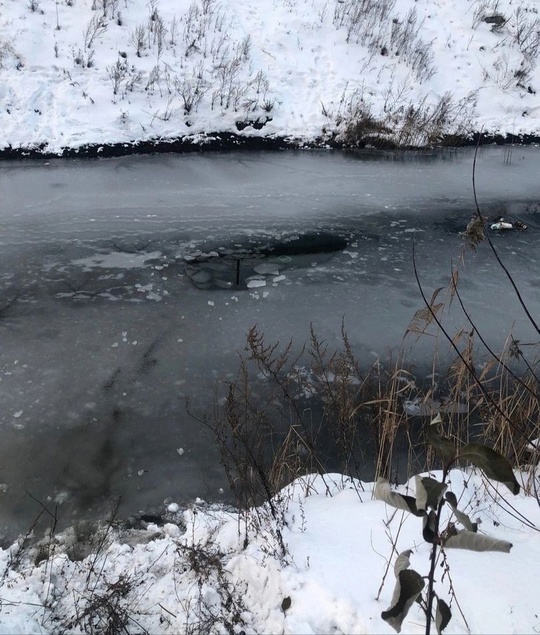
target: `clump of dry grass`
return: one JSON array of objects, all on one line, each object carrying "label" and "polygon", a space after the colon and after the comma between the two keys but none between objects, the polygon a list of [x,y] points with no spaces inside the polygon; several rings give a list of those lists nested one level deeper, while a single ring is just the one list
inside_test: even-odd
[{"label": "clump of dry grass", "polygon": [[[335,351],[311,327],[309,341],[297,351],[292,343],[267,343],[262,332],[255,326],[249,332],[237,377],[225,385],[227,395],[220,397],[218,388],[213,415],[205,422],[211,427],[220,448],[222,462],[237,504],[244,509],[266,503],[271,517],[286,522],[277,494],[290,482],[306,474],[334,472],[365,480],[383,476],[392,481],[432,467],[433,457],[424,437],[423,430],[427,417],[443,412],[445,436],[459,444],[476,441],[488,444],[519,466],[534,466],[539,452],[531,450],[531,442],[540,436],[540,411],[536,362],[530,362],[517,341],[510,335],[501,353],[496,353],[489,348],[474,325],[464,328],[452,337],[453,360],[445,364],[439,361],[445,308],[459,297],[457,272],[453,271],[448,289],[437,289],[425,306],[412,316],[402,348],[386,359],[366,364],[356,356],[344,326],[341,333],[341,346]],[[407,359],[417,340],[428,336],[434,345],[431,372],[427,379],[418,376]]]},{"label": "clump of dry grass", "polygon": [[[334,120],[337,127],[336,138],[340,143],[350,147],[378,147],[411,148],[458,145],[471,136],[477,96],[473,93],[456,102],[450,93],[446,93],[435,102],[428,96],[412,101],[403,99],[403,95],[389,96],[383,112],[377,114],[373,113],[370,99],[361,88],[348,93],[344,91],[335,114],[323,107],[323,114]],[[392,88],[387,89],[392,94]]]},{"label": "clump of dry grass", "polygon": [[267,502],[275,519],[281,514],[274,498],[282,488],[298,477],[308,474],[335,471],[358,478],[373,478],[374,474],[397,475],[397,463],[394,459],[394,450],[399,434],[406,440],[408,416],[402,406],[402,399],[408,396],[414,383],[411,374],[402,367],[402,358],[378,361],[363,370],[343,327],[341,349],[334,351],[311,328],[309,343],[294,353],[292,341],[281,347],[279,343],[266,344],[263,334],[255,327],[248,333],[245,357],[241,358],[237,378],[226,385],[226,395],[220,399],[216,394],[213,416],[207,420],[219,445],[222,461],[237,504],[244,509]]}]

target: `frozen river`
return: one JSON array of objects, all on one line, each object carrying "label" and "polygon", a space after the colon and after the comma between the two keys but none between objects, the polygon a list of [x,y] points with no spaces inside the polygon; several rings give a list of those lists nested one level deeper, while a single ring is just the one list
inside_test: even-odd
[{"label": "frozen river", "polygon": [[[462,232],[474,210],[471,180],[472,152],[468,150],[437,155],[352,155],[318,152],[252,153],[150,156],[100,160],[56,160],[0,163],[0,422],[2,438],[0,445],[0,535],[26,529],[40,508],[27,492],[41,501],[57,501],[61,515],[70,519],[101,512],[105,494],[123,495],[122,516],[172,498],[177,501],[200,497],[218,500],[223,475],[205,429],[186,415],[184,401],[187,396],[199,413],[211,408],[215,381],[235,372],[248,328],[257,323],[269,340],[305,342],[311,324],[330,345],[338,345],[342,318],[359,357],[372,361],[388,347],[399,345],[411,316],[422,304],[412,271],[412,243],[416,246],[419,272],[428,294],[448,281],[451,262],[459,260]],[[493,237],[503,259],[515,276],[532,313],[539,316],[540,150],[515,147],[509,164],[507,149],[483,148],[478,157],[478,194],[484,213],[523,219],[530,229]],[[534,339],[506,281],[485,244],[468,255],[460,287],[469,309],[488,337],[501,344],[513,323],[524,340]],[[185,267],[185,256],[200,260],[200,253],[233,254],[267,245],[282,250],[282,256],[247,289],[230,287],[218,276],[208,284],[208,269],[194,286],[195,269]],[[297,257],[294,248],[307,240],[311,254]],[[317,254],[317,239],[339,250]]]}]

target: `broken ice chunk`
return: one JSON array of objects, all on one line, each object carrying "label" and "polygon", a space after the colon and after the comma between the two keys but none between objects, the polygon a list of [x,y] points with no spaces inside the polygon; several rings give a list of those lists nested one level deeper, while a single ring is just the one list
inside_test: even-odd
[{"label": "broken ice chunk", "polygon": [[261,279],[252,279],[247,282],[247,287],[250,288],[254,288],[266,286],[266,281]]}]

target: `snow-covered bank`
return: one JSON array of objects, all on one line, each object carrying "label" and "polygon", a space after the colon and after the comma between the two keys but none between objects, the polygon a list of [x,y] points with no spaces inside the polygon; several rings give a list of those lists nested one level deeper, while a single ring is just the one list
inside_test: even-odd
[{"label": "snow-covered bank", "polygon": [[[17,545],[0,553],[2,571],[0,633],[77,633],[100,632],[148,633],[393,633],[380,614],[390,606],[395,581],[393,567],[397,554],[412,548],[411,565],[422,575],[428,574],[430,545],[422,540],[422,520],[372,499],[372,486],[335,475],[303,478],[283,491],[276,504],[279,510],[277,523],[263,507],[242,515],[230,510],[207,507],[199,501],[182,513],[174,503],[168,508],[178,521],[137,531],[106,527],[90,537],[81,527],[19,552]],[[451,605],[453,617],[445,633],[533,633],[540,627],[536,565],[540,556],[540,512],[536,499],[523,493],[513,497],[503,485],[496,486],[475,472],[455,470],[451,476],[451,490],[456,494],[460,509],[481,525],[479,531],[512,543],[511,553],[480,553],[449,549],[436,572],[436,592]],[[402,626],[405,633],[424,633],[424,618],[420,606],[415,603]],[[280,531],[287,552],[281,552],[276,530]]]},{"label": "snow-covered bank", "polygon": [[[267,150],[302,149],[319,148],[319,144],[273,136],[248,136],[225,132],[202,134],[173,139],[151,139],[142,141],[138,140],[127,143],[95,143],[73,147],[64,147],[58,152],[51,152],[47,143],[36,147],[7,147],[0,150],[0,159],[12,160],[32,158],[39,159],[45,159],[61,157],[66,158],[105,158],[141,155],[171,153],[185,153],[247,150]],[[540,140],[535,137],[529,143],[535,143]],[[524,142],[519,138],[518,142]]]},{"label": "snow-covered bank", "polygon": [[482,129],[493,135],[540,135],[539,84],[540,19],[534,2],[502,0],[494,5],[478,0],[414,2],[410,0],[285,0],[177,0],[30,0],[0,0],[0,150],[36,150],[54,154],[70,149],[115,145],[118,153],[122,144],[207,139],[209,133],[237,135],[239,139],[259,137],[318,145],[338,143],[395,143],[406,146],[438,143],[444,134],[460,136]]},{"label": "snow-covered bank", "polygon": [[540,145],[540,136],[532,135],[496,135],[476,133],[466,137],[447,137],[448,144],[438,148],[431,149],[414,146],[406,147],[396,147],[392,142],[380,140],[375,147],[370,143],[347,144],[336,141],[295,139],[276,136],[241,135],[228,132],[219,132],[184,137],[176,139],[154,139],[124,143],[96,143],[72,147],[64,147],[55,152],[50,151],[48,144],[30,147],[7,147],[0,150],[0,160],[72,158],[86,158],[90,159],[120,157],[135,155],[151,155],[173,153],[185,154],[207,152],[255,151],[304,150],[342,151],[346,153],[371,152],[389,152],[393,154],[407,152],[441,152],[479,145],[506,145],[514,147],[518,145]]}]

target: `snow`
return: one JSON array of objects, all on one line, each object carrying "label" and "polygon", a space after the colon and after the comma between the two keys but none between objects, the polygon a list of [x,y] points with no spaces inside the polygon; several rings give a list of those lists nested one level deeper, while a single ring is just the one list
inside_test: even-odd
[{"label": "snow", "polygon": [[[22,547],[20,542],[0,552],[2,575],[0,633],[88,632],[91,626],[104,628],[106,615],[126,616],[126,632],[175,633],[196,632],[227,632],[226,624],[239,633],[393,633],[379,614],[390,606],[394,582],[393,566],[396,554],[412,548],[411,566],[422,575],[428,575],[430,546],[422,540],[420,519],[373,499],[373,486],[335,474],[302,477],[283,490],[275,500],[277,521],[265,506],[243,513],[221,507],[209,507],[199,500],[184,510],[176,503],[168,503],[169,521],[160,527],[150,522],[145,529],[129,530],[104,525],[93,537],[76,528],[43,540],[39,546]],[[436,593],[450,604],[453,615],[446,633],[531,633],[540,627],[537,605],[536,563],[540,557],[540,510],[535,497],[522,493],[514,497],[502,485],[496,486],[474,471],[453,470],[450,475],[450,489],[456,494],[460,509],[481,525],[479,531],[513,543],[510,553],[481,553],[449,549],[436,574]],[[424,617],[418,604],[413,606],[403,624],[403,633],[424,633]],[[285,553],[279,548],[278,529],[285,545]],[[411,484],[397,488],[404,493],[415,486]]]},{"label": "snow", "polygon": [[[276,136],[325,145],[341,135],[348,119],[361,112],[400,130],[412,105],[433,114],[451,93],[445,130],[538,135],[540,130],[537,3],[500,0],[495,9],[507,21],[497,29],[482,19],[495,12],[480,0],[388,1],[389,15],[370,28],[349,22],[352,0],[125,0],[0,0],[0,149],[41,147],[51,153],[92,144],[129,143],[185,137],[204,142],[204,136],[228,131],[241,136]],[[298,479],[277,497],[278,519],[272,518],[267,507],[242,512],[197,501],[185,509],[178,502],[164,501],[165,525],[130,529],[105,524],[97,533],[81,525],[36,542],[23,539],[0,551],[0,633],[103,632],[106,620],[126,618],[125,632],[173,633],[198,632],[243,632],[324,633],[393,633],[380,614],[390,606],[394,582],[392,568],[397,553],[412,548],[412,567],[423,575],[428,573],[430,546],[422,540],[420,520],[403,512],[396,512],[372,497],[373,485],[329,474]],[[446,555],[450,569],[437,568],[436,591],[452,605],[453,618],[446,633],[518,633],[539,631],[537,564],[540,559],[540,511],[536,498],[524,492],[515,497],[472,471],[455,471],[450,480],[462,510],[481,522],[480,531],[513,542],[510,554],[452,551]],[[161,252],[128,253],[113,251],[70,261],[83,270],[148,268]],[[391,48],[393,25],[416,26],[411,54]],[[405,619],[404,632],[424,633],[424,616],[416,604]],[[277,283],[285,280],[277,264],[255,271]],[[134,286],[147,300],[162,301],[152,284]],[[265,287],[266,279],[252,278],[248,288]],[[413,53],[426,52],[425,66],[418,66]],[[122,330],[122,344],[139,345]],[[16,409],[12,417],[20,419],[25,411]],[[352,262],[359,252],[346,251]],[[176,450],[184,462],[184,447]]]},{"label": "snow", "polygon": [[[362,20],[353,20],[354,0],[175,0],[129,0],[31,0],[0,0],[0,148],[42,148],[52,153],[89,144],[127,143],[188,137],[197,143],[209,134],[230,132],[243,136],[276,136],[307,142],[327,143],[339,136],[351,114],[362,112],[400,131],[401,141],[425,142],[417,120],[415,137],[407,138],[406,124],[422,111],[435,117],[446,103],[445,130],[538,135],[540,116],[537,93],[540,83],[537,3],[502,0],[491,7],[480,0],[435,0],[419,3],[409,0],[365,1]],[[497,14],[506,20],[500,27],[484,21]],[[384,19],[377,18],[377,11],[386,11]]]}]

